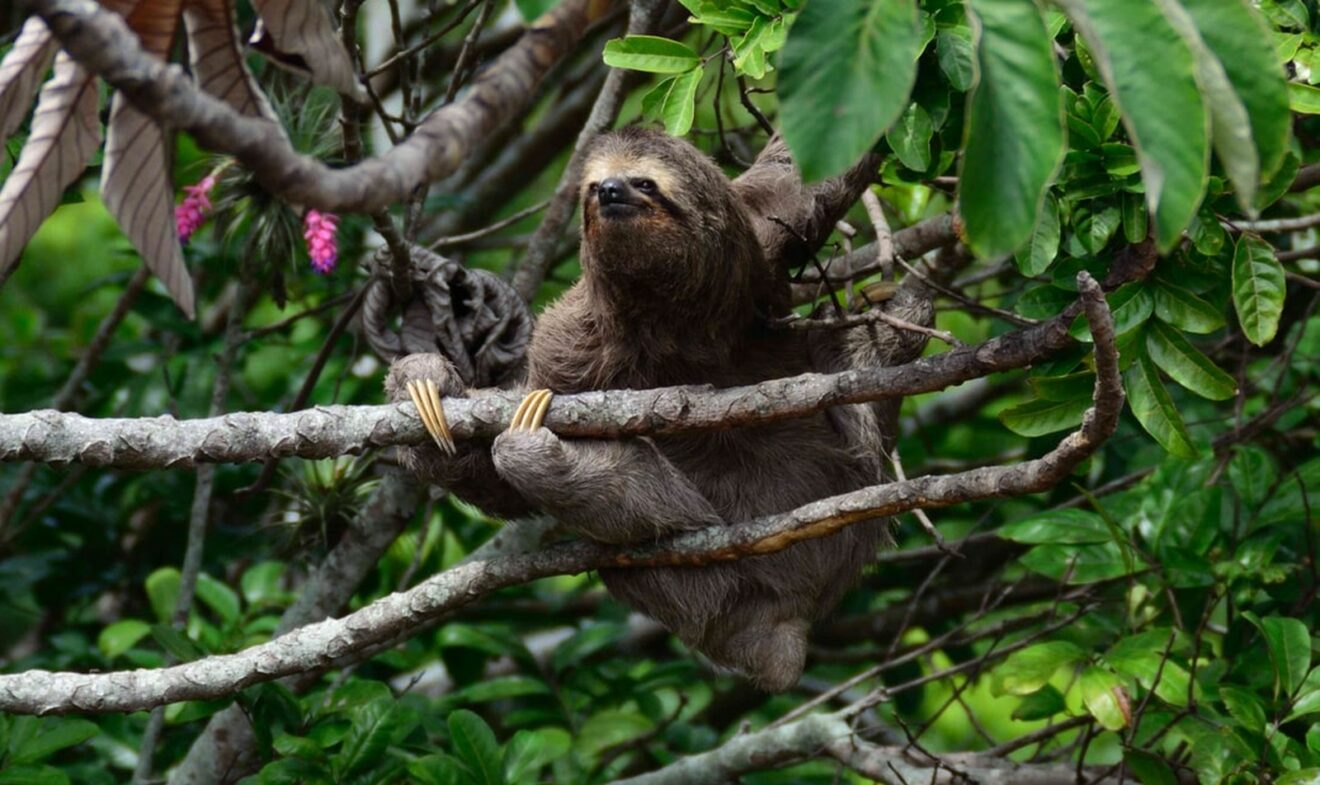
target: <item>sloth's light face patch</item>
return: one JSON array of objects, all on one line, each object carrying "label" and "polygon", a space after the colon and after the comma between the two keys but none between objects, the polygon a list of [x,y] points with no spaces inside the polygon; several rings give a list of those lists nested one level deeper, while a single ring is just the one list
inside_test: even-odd
[{"label": "sloth's light face patch", "polygon": [[605,153],[589,159],[584,170],[582,180],[582,192],[584,196],[592,183],[597,184],[611,177],[617,177],[629,181],[641,179],[648,179],[656,183],[658,189],[661,194],[674,194],[677,189],[676,181],[670,171],[662,162],[655,158],[630,156],[619,153]]}]

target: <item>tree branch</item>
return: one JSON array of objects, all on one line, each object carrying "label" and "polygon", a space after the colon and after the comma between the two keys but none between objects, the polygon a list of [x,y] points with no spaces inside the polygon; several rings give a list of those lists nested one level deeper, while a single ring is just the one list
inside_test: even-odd
[{"label": "tree branch", "polygon": [[[836,374],[805,374],[737,388],[673,387],[641,391],[615,390],[556,396],[545,420],[547,427],[564,436],[612,437],[722,429],[807,416],[834,406],[930,392],[993,373],[1025,367],[1073,344],[1067,329],[1081,308],[1076,302],[1051,321],[899,366],[854,369]],[[138,469],[191,466],[200,462],[251,462],[273,457],[327,458],[395,444],[415,444],[427,438],[411,404],[368,406],[321,406],[294,413],[236,413],[217,418],[178,420],[168,416],[131,419],[95,419],[47,410],[0,415],[0,461],[79,462],[95,466]],[[446,398],[444,411],[456,438],[493,437],[505,428],[520,400],[516,392],[491,391],[471,398]]]},{"label": "tree branch", "polygon": [[220,655],[168,668],[101,674],[53,673],[36,670],[0,677],[0,711],[34,714],[139,710],[177,701],[217,698],[253,684],[331,666],[340,658],[404,634],[491,591],[544,577],[606,567],[655,566],[693,566],[775,552],[802,540],[825,536],[858,521],[897,514],[917,507],[934,508],[980,499],[1006,497],[1044,491],[1065,477],[1115,430],[1123,401],[1112,320],[1098,283],[1083,272],[1077,279],[1095,342],[1096,385],[1093,405],[1085,414],[1082,426],[1044,456],[1015,466],[981,468],[957,474],[924,477],[865,488],[745,523],[713,527],[653,543],[616,548],[590,542],[566,542],[537,551],[512,552],[471,561],[434,576],[406,592],[389,595],[348,616],[312,624],[236,654]]},{"label": "tree branch", "polygon": [[282,134],[273,132],[270,121],[243,116],[220,100],[198,90],[183,71],[146,53],[120,16],[102,8],[93,0],[25,0],[24,5],[43,20],[74,59],[124,94],[140,110],[168,126],[188,131],[207,150],[233,155],[254,173],[264,187],[290,202],[337,212],[371,213],[408,198],[415,189],[452,173],[475,145],[528,102],[538,81],[555,62],[569,52],[588,26],[608,9],[609,0],[566,0],[534,22],[519,42],[499,56],[474,82],[465,97],[430,114],[407,140],[384,154],[342,169],[331,169],[315,159],[296,152]]}]

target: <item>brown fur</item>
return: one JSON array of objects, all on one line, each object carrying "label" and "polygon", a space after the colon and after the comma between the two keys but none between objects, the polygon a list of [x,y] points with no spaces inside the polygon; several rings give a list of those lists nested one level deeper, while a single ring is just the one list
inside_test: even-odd
[{"label": "brown fur", "polygon": [[[810,199],[790,165],[776,161],[772,176],[761,170],[731,184],[711,161],[685,142],[653,132],[629,129],[601,139],[583,170],[582,279],[541,315],[532,338],[526,386],[560,393],[701,383],[723,388],[808,372],[839,370],[859,362],[892,364],[919,353],[922,340],[881,327],[810,333],[769,328],[766,317],[783,313],[788,298],[782,257],[767,260],[762,247],[775,224],[746,205],[772,204],[788,193]],[[734,524],[875,483],[881,478],[881,454],[896,408],[853,406],[798,420],[713,433],[612,441],[559,438],[547,430],[507,432],[496,439],[489,453],[469,447],[448,461],[430,446],[408,451],[406,458],[424,478],[446,482],[454,491],[493,512],[516,514],[535,507],[555,516],[583,536],[611,543],[647,540],[706,526]],[[796,682],[804,666],[808,625],[836,605],[885,536],[884,522],[874,519],[773,554],[703,568],[605,569],[601,574],[612,594],[656,618],[715,662],[738,669],[763,688],[782,691]],[[438,378],[456,395],[452,373],[436,355],[416,355],[397,362],[386,385],[395,399],[410,378]],[[609,177],[625,181],[631,206],[602,208],[599,188]],[[928,321],[929,304],[913,303],[903,318]],[[809,200],[789,220],[814,215]]]}]

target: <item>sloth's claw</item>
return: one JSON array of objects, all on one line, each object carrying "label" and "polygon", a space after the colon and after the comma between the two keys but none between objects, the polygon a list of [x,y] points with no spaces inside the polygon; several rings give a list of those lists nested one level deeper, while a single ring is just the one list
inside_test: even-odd
[{"label": "sloth's claw", "polygon": [[426,429],[442,452],[451,455],[455,454],[456,447],[442,407],[438,385],[434,380],[426,379],[425,381],[413,380],[408,382],[406,386],[409,395],[417,409],[419,417]]},{"label": "sloth's claw", "polygon": [[530,431],[540,428],[553,397],[551,391],[544,389],[540,389],[529,392],[520,403],[509,426],[508,431],[523,430]]}]

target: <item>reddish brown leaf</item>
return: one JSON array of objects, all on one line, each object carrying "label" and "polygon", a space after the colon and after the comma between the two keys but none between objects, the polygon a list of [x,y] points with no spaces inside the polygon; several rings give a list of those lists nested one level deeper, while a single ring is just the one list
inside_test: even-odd
[{"label": "reddish brown leaf", "polygon": [[184,11],[184,20],[189,42],[191,69],[201,88],[208,93],[227,102],[238,111],[251,116],[264,116],[274,120],[275,114],[246,65],[230,0],[192,0]]},{"label": "reddish brown leaf", "polygon": [[58,204],[64,189],[81,175],[100,142],[97,92],[94,78],[63,52],[56,59],[54,76],[42,88],[31,126],[31,133],[12,172],[0,190],[0,273],[10,267],[42,222]]},{"label": "reddish brown leaf", "polygon": [[315,82],[330,86],[342,94],[360,101],[364,99],[364,92],[358,83],[355,70],[339,39],[334,25],[328,13],[318,0],[252,0],[264,26],[254,37],[254,44],[280,66],[307,72]]}]

